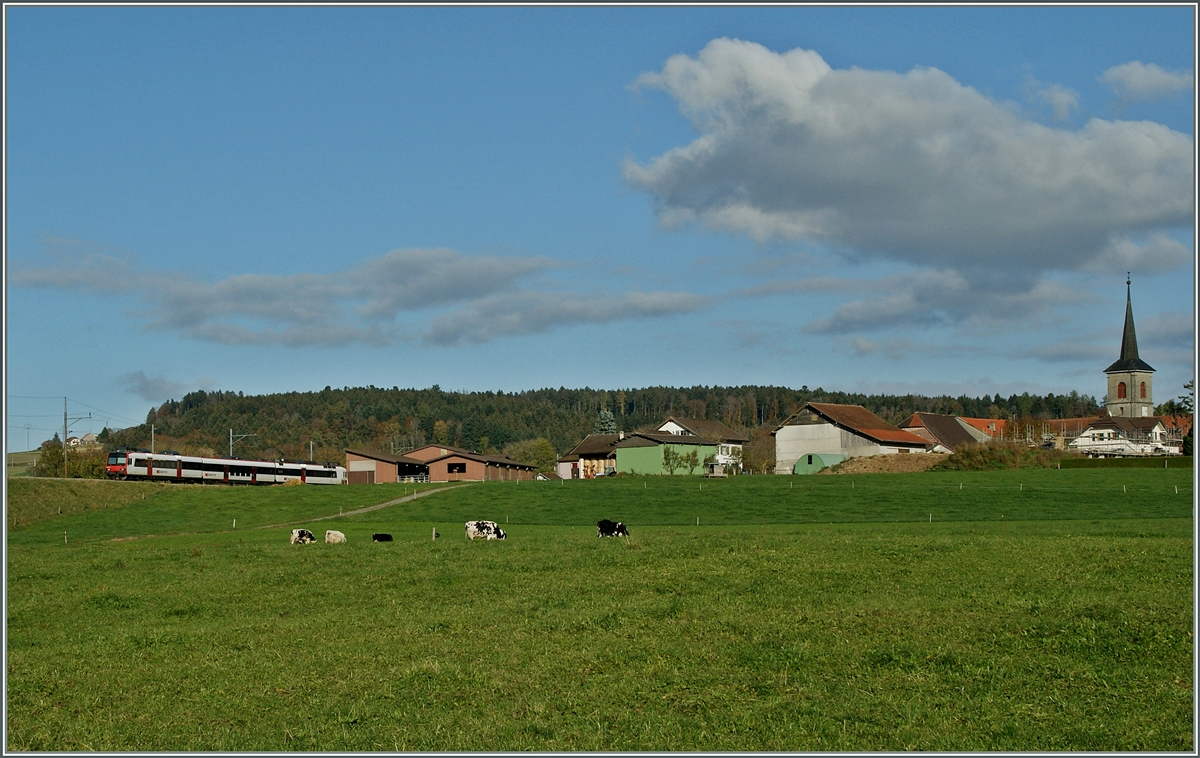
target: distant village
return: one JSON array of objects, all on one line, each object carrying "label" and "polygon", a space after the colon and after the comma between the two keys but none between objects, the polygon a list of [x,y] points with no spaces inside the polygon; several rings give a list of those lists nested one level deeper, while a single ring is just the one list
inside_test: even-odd
[{"label": "distant village", "polygon": [[[1129,289],[1119,358],[1104,370],[1108,389],[1104,415],[1011,424],[1006,419],[976,418],[916,412],[896,427],[860,405],[808,402],[771,431],[775,444],[774,474],[812,474],[857,456],[952,453],[966,446],[1005,440],[1036,447],[1069,451],[1093,457],[1179,456],[1192,423],[1192,415],[1154,416],[1152,367],[1139,357]],[[550,479],[587,479],[624,474],[693,475],[721,477],[744,472],[743,447],[750,439],[719,421],[670,416],[654,429],[628,432],[614,430],[590,434],[559,459],[554,472],[537,472],[536,467],[498,455],[484,455],[444,445],[428,445],[399,455],[356,449],[346,449],[349,483]]]}]

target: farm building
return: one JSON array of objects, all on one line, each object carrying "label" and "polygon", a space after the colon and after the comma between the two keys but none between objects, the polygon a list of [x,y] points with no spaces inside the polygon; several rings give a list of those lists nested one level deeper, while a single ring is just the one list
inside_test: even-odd
[{"label": "farm building", "polygon": [[809,402],[772,431],[776,442],[776,474],[796,473],[797,462],[811,454],[823,457],[828,454],[845,457],[927,452],[933,444],[922,438],[888,423],[862,406]]},{"label": "farm building", "polygon": [[657,428],[658,432],[676,435],[693,436],[713,441],[718,445],[713,465],[720,466],[723,471],[731,469],[740,469],[742,457],[742,446],[750,439],[720,422],[713,420],[670,417]]},{"label": "farm building", "polygon": [[793,466],[792,473],[797,474],[815,474],[823,469],[837,464],[846,459],[845,455],[838,453],[827,453],[821,454],[809,453],[799,457]]},{"label": "farm building", "polygon": [[404,456],[363,450],[347,449],[346,454],[348,484],[392,483],[406,481],[428,481],[428,466],[422,461]]},{"label": "farm building", "polygon": [[976,429],[985,433],[991,438],[1003,438],[1006,424],[1006,419],[959,417],[964,422]]},{"label": "farm building", "polygon": [[926,440],[934,445],[931,452],[952,453],[967,445],[984,443],[991,439],[987,434],[960,418],[950,415],[916,412],[899,425],[900,429],[911,433]]},{"label": "farm building", "polygon": [[[716,459],[718,444],[713,441],[690,435],[669,434],[656,432],[636,432],[627,435],[615,444],[617,473],[634,474],[692,474],[705,471],[705,462]],[[672,470],[667,461],[673,456],[689,456],[695,452],[696,467],[690,470],[687,466],[677,467]]]},{"label": "farm building", "polygon": [[489,481],[532,480],[537,467],[531,464],[520,463],[500,455],[487,455],[454,452],[428,461],[429,481],[437,482],[452,481]]},{"label": "farm building", "polygon": [[607,475],[616,471],[616,453],[613,446],[625,436],[621,434],[590,434],[558,460],[556,470],[563,479],[591,478]]},{"label": "farm building", "polygon": [[484,455],[446,446],[429,445],[398,455],[347,449],[347,473],[350,484],[376,483],[406,481],[431,481],[435,482],[460,481],[531,480],[537,466],[517,462],[500,455]]}]

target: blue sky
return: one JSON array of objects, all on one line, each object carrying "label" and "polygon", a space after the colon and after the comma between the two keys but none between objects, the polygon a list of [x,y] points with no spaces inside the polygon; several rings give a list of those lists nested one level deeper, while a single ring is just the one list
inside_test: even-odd
[{"label": "blue sky", "polygon": [[1102,371],[1118,354],[1128,270],[1142,358],[1156,368],[1155,402],[1180,395],[1194,364],[1194,20],[1192,7],[824,8],[6,7],[6,409],[10,450],[49,437],[67,395],[75,433],[136,424],[157,404],[201,388],[263,393],[365,385],[511,391],[544,387],[773,384],[853,391],[988,394],[1106,391]]}]

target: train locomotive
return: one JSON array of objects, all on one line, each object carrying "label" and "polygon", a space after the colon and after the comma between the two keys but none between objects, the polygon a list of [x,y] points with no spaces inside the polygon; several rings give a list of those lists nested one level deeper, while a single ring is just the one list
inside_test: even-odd
[{"label": "train locomotive", "polygon": [[153,453],[142,450],[112,451],[107,458],[106,468],[109,478],[200,483],[266,485],[298,480],[303,483],[324,485],[347,484],[346,468],[333,464],[320,464],[305,462],[248,460],[236,458],[188,456],[172,453]]}]

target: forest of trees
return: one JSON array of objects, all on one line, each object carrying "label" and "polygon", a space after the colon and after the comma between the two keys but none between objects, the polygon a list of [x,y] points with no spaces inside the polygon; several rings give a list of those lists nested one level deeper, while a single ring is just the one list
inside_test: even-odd
[{"label": "forest of trees", "polygon": [[668,416],[714,419],[751,436],[762,435],[808,401],[860,404],[895,424],[914,411],[989,418],[1064,418],[1099,414],[1100,407],[1094,398],[1077,394],[956,397],[869,395],[815,389],[760,386],[620,389],[544,389],[519,392],[449,392],[436,386],[426,389],[346,388],[252,396],[226,391],[195,391],[149,411],[145,424],[104,434],[107,447],[150,447],[152,432],[158,450],[173,449],[189,454],[228,454],[230,429],[237,438],[233,454],[242,457],[309,459],[343,462],[345,447],[355,447],[398,453],[434,441],[477,451],[513,449],[512,445],[544,438],[561,456],[602,422],[608,427],[610,412],[618,430],[632,431],[659,424]]}]

